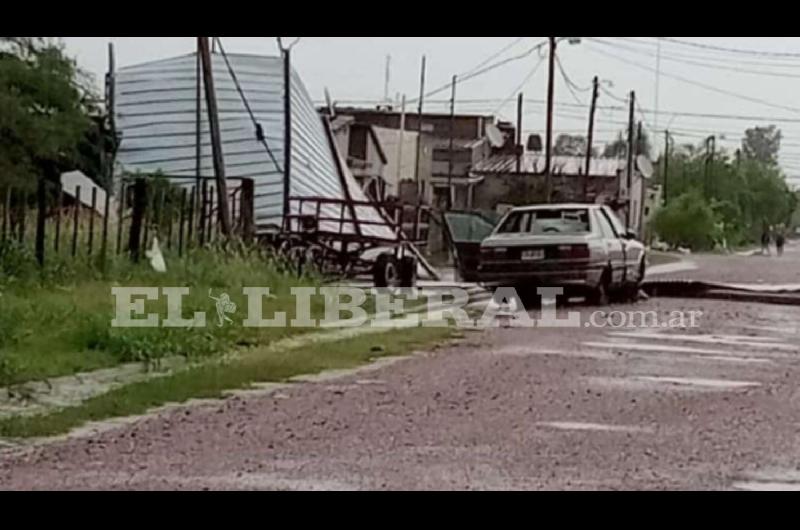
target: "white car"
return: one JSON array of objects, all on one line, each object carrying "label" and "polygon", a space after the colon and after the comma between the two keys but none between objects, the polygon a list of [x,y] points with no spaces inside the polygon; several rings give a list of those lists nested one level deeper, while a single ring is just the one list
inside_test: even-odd
[{"label": "white car", "polygon": [[486,283],[499,283],[525,287],[556,287],[573,288],[585,294],[591,303],[606,305],[610,294],[620,294],[629,299],[634,298],[645,275],[646,263],[645,245],[636,240],[636,234],[626,229],[613,211],[608,206],[589,204],[550,204],[514,208],[503,217],[489,236],[481,242],[479,263],[477,269],[477,280]]}]

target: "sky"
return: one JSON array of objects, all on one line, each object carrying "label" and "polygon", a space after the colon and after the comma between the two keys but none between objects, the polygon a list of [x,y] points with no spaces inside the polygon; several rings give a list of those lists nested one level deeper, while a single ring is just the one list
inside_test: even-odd
[{"label": "sky", "polygon": [[[717,135],[717,145],[732,152],[738,147],[746,127],[775,123],[783,132],[781,164],[789,177],[800,176],[800,37],[665,37],[582,37],[579,43],[560,41],[557,48],[559,61],[567,80],[556,68],[554,132],[586,134],[593,75],[602,79],[598,105],[619,108],[597,110],[595,138],[598,144],[610,141],[625,125],[628,113],[625,100],[631,90],[636,92],[637,118],[649,132],[657,152],[663,149],[665,127],[669,129],[678,143],[701,143],[706,136]],[[410,100],[419,96],[421,57],[427,56],[426,92],[442,87],[446,89],[426,99],[425,111],[448,112],[451,77],[503,62],[490,71],[456,84],[456,111],[489,113],[516,122],[516,94],[524,92],[523,129],[526,133],[541,132],[545,129],[544,101],[547,93],[547,46],[534,49],[537,44],[546,43],[547,37],[301,37],[292,50],[293,63],[314,99],[322,101],[326,87],[334,101],[376,105],[384,99],[387,60],[390,56],[388,93],[396,105],[403,94]],[[194,37],[67,37],[62,40],[79,65],[95,75],[99,87],[108,66],[107,43],[114,42],[117,68],[195,51]],[[276,37],[221,37],[225,51],[277,55]],[[726,114],[737,119],[676,115],[672,113]],[[284,43],[291,43],[296,37],[284,37]],[[717,48],[746,50],[738,53]],[[414,102],[407,110],[417,109]]]}]

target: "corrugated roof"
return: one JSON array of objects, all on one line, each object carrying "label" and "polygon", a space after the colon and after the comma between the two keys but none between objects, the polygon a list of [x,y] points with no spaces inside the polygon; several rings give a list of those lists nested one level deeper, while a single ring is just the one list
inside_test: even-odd
[{"label": "corrugated roof", "polygon": [[[121,135],[118,163],[123,171],[148,173],[161,172],[171,176],[192,177],[196,175],[195,160],[197,60],[195,53],[119,69],[115,81],[115,112],[116,126]],[[283,58],[240,54],[227,54],[228,59],[278,166],[273,161],[264,145],[256,137],[255,128],[222,54],[212,54],[212,61],[226,174],[227,178],[253,178],[255,185],[255,216],[258,227],[281,226],[283,218],[284,112]],[[334,153],[320,116],[296,71],[291,72],[292,152],[290,195],[296,197],[320,197],[341,199],[345,197]],[[205,98],[201,96],[201,151],[200,176],[211,177],[214,173]],[[379,237],[395,237],[388,226],[364,226],[365,233]],[[375,208],[361,207],[357,212],[360,217],[379,222],[383,219]],[[368,200],[360,187],[347,179],[353,200]],[[323,216],[338,217],[340,209],[332,205],[323,208]],[[353,232],[353,225],[347,225],[344,231]],[[329,228],[338,231],[338,224]]]},{"label": "corrugated roof", "polygon": [[[516,173],[516,167],[517,159],[516,155],[510,154],[508,155],[495,155],[474,165],[470,172],[477,174]],[[619,171],[624,171],[626,167],[626,160],[614,158],[592,158],[590,162],[590,175],[601,177],[616,177]],[[574,156],[552,156],[551,163],[553,174],[574,175],[583,174],[585,167],[585,158]],[[534,174],[544,173],[545,163],[545,155],[538,153],[525,153],[521,160],[521,173]]]}]

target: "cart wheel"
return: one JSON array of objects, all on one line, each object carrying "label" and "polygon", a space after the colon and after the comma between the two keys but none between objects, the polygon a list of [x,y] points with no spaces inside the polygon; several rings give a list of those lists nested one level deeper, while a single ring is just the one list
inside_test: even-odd
[{"label": "cart wheel", "polygon": [[416,286],[417,276],[417,261],[415,257],[411,256],[406,256],[402,258],[401,257],[399,265],[400,287],[408,288]]},{"label": "cart wheel", "polygon": [[390,254],[380,254],[373,265],[373,279],[375,287],[395,287],[399,283],[400,279],[398,262],[394,256]]}]

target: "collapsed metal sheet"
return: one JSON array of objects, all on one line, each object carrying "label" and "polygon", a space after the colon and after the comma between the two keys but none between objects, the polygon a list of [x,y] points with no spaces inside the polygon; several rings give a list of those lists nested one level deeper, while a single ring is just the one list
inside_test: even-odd
[{"label": "collapsed metal sheet", "polygon": [[[200,114],[200,154],[199,177],[214,176],[210,133],[205,97],[197,98],[197,55],[191,54],[122,68],[115,74],[115,125],[121,137],[116,173],[162,173],[170,177],[196,177],[196,135],[198,103]],[[236,54],[227,54],[227,58],[252,113],[251,117],[223,55],[212,54],[212,65],[227,179],[253,178],[255,187],[254,213],[258,231],[262,232],[281,227],[283,223],[284,189],[284,82],[283,59],[276,57]],[[339,156],[329,141],[322,120],[298,74],[293,70],[290,77],[291,88],[292,144],[290,176],[290,196],[343,200],[348,196],[335,157]],[[362,235],[389,240],[398,238],[374,206],[357,206],[355,210],[361,229]],[[320,217],[345,218],[340,230],[347,235],[357,233],[350,211],[333,204],[322,204]],[[366,196],[342,163],[350,198],[356,201],[368,201]],[[339,232],[340,222],[319,223],[322,230]],[[262,126],[264,143],[257,137],[254,120]],[[292,203],[290,214],[299,214],[299,204]]]}]

